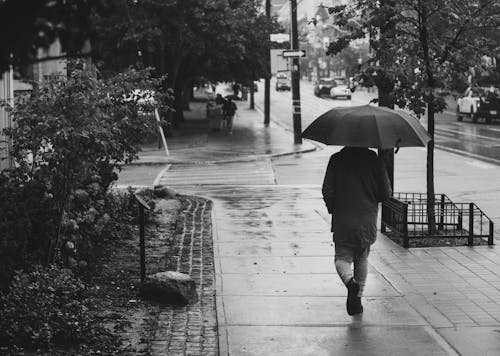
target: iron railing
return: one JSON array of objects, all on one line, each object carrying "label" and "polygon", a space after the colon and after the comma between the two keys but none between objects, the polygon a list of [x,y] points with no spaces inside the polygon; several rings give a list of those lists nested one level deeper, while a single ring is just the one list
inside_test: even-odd
[{"label": "iron railing", "polygon": [[493,245],[493,235],[494,227],[493,223],[475,203],[454,203],[444,194],[435,194],[433,203],[436,232],[430,235],[427,212],[427,195],[423,193],[394,193],[394,196],[382,204],[382,232],[389,232],[396,235],[403,240],[403,246],[407,248],[410,246],[410,239],[426,237],[431,238],[466,238],[469,246],[485,240],[489,245]]}]

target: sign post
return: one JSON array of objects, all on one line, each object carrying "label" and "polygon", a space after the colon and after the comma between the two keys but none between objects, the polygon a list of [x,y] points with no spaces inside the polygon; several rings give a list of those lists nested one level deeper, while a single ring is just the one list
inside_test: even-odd
[{"label": "sign post", "polygon": [[144,199],[137,194],[133,195],[138,204],[139,210],[139,233],[140,237],[139,241],[140,255],[140,269],[141,287],[144,283],[146,274],[145,251],[145,209],[151,210],[151,208]]},{"label": "sign post", "polygon": [[[269,63],[267,67],[265,78],[264,89],[264,125],[267,127],[270,123],[270,82],[271,78],[270,61],[270,56],[269,59]],[[266,0],[265,5],[265,10],[266,16],[269,22],[271,21],[271,0]],[[269,51],[271,47],[270,45],[270,41],[267,41],[267,48]]]},{"label": "sign post", "polygon": [[[297,0],[290,0],[291,16],[291,32],[292,38],[290,51],[286,51],[292,59],[291,83],[292,89],[293,120],[294,140],[294,144],[302,144],[301,127],[301,114],[300,91],[300,70],[299,57],[305,56],[305,52],[297,49],[298,45],[297,11]],[[282,55],[285,57],[285,50]]]}]

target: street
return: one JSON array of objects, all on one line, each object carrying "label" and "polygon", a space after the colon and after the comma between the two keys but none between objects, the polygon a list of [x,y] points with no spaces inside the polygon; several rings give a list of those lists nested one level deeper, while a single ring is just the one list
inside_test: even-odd
[{"label": "street", "polygon": [[[494,121],[490,124],[486,124],[482,121],[473,124],[467,117],[462,123],[457,121],[455,112],[457,103],[450,97],[447,101],[448,107],[443,113],[436,115],[435,139],[436,147],[444,149],[495,164],[500,164],[500,121]],[[306,128],[314,119],[326,111],[334,107],[364,105],[377,96],[374,92],[369,93],[364,89],[355,91],[351,101],[342,98],[336,99],[325,97],[318,98],[313,93],[313,83],[302,79],[301,84],[302,131]],[[275,91],[274,86],[274,80],[271,80],[271,119],[293,131],[292,122],[291,91]],[[259,85],[259,90],[255,95],[257,106],[263,109],[263,98],[264,94],[263,81]],[[423,126],[428,127],[424,116],[421,120]]]}]

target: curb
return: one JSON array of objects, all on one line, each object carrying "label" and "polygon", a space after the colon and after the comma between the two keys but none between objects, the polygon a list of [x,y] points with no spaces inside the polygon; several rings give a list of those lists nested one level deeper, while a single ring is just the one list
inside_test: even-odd
[{"label": "curb", "polygon": [[488,163],[493,165],[500,166],[500,160],[492,158],[486,157],[460,150],[443,146],[441,145],[435,145],[435,148],[446,152],[465,157]]},{"label": "curb", "polygon": [[186,164],[198,165],[207,164],[218,164],[231,163],[246,162],[257,161],[263,159],[280,157],[298,154],[308,153],[316,151],[320,147],[316,147],[310,148],[294,151],[271,154],[267,154],[248,156],[241,157],[233,159],[225,160],[203,161],[181,161],[167,160],[163,161],[141,162],[132,162],[128,164],[123,164],[119,166],[161,166],[165,165]]},{"label": "curb", "polygon": [[[315,146],[316,146],[314,150],[312,148],[310,152],[314,151],[318,149],[323,149],[327,146],[323,144],[309,139],[304,138],[302,139]],[[292,134],[294,134],[292,130],[288,127],[284,125],[280,122],[274,118],[274,120],[270,123],[280,127],[286,131]],[[261,105],[255,104],[255,110],[259,111],[264,116],[264,112],[260,106]],[[272,114],[269,116],[274,117]]]}]

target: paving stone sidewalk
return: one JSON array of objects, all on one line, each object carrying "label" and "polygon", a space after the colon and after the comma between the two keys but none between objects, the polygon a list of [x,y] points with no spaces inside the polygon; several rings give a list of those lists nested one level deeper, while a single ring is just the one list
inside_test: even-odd
[{"label": "paving stone sidewalk", "polygon": [[212,202],[201,198],[193,197],[184,197],[184,203],[182,215],[182,231],[175,236],[172,250],[169,254],[167,270],[175,270],[189,275],[194,279],[198,293],[198,303],[184,306],[160,306],[150,346],[150,355],[167,355],[171,356],[184,355],[218,355],[217,328],[215,301],[215,281],[211,222]]}]

